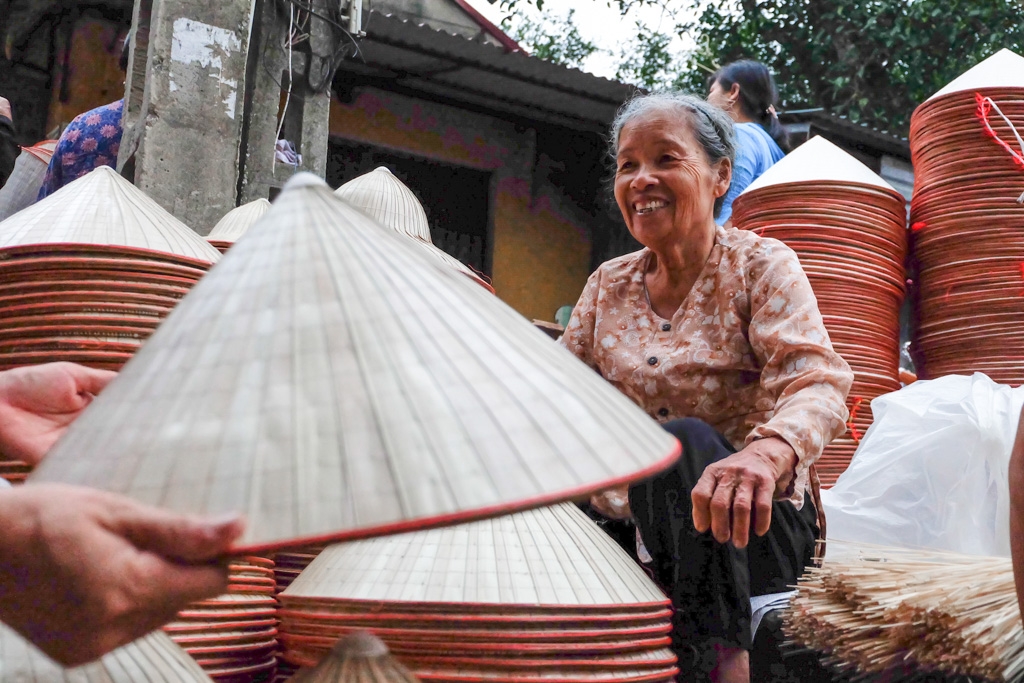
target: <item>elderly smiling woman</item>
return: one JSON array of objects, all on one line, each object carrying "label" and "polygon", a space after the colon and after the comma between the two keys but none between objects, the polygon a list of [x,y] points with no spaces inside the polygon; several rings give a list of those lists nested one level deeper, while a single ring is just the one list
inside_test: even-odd
[{"label": "elderly smiling woman", "polygon": [[833,350],[811,289],[794,252],[780,242],[745,231],[716,227],[714,216],[730,184],[734,139],[730,118],[703,100],[677,92],[640,96],[624,105],[612,126],[611,147],[616,162],[614,196],[629,231],[646,248],[604,263],[590,278],[574,311],[561,343],[658,420],[683,443],[683,457],[674,468],[628,489],[628,508],[611,504],[616,495],[597,495],[592,503],[606,515],[633,518],[657,579],[668,590],[676,608],[673,638],[681,669],[696,680],[749,681],[750,597],[787,590],[810,561],[822,526],[812,465],[832,439],[843,432],[848,414],[844,403],[853,378],[847,364]]}]

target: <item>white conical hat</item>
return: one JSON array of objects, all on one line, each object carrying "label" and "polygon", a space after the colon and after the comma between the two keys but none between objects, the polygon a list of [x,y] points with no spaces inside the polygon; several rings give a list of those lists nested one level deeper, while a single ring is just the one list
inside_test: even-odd
[{"label": "white conical hat", "polygon": [[740,195],[747,194],[769,186],[786,184],[827,181],[872,186],[896,193],[894,188],[853,156],[821,136],[815,136],[798,147],[772,166],[746,188]]},{"label": "white conical hat", "polygon": [[253,552],[363,537],[473,519],[553,503],[660,471],[678,457],[679,443],[602,378],[481,287],[426,258],[415,246],[340,200],[315,175],[295,175],[269,211],[187,295],[115,379],[71,426],[29,481],[74,481],[182,512],[216,514],[240,510],[249,518],[239,551]]},{"label": "white conical hat", "polygon": [[234,242],[239,238],[260,218],[269,210],[271,205],[268,200],[260,198],[231,210],[221,219],[207,236],[207,240],[217,240],[225,242]]},{"label": "white conical hat", "polygon": [[1024,58],[1008,49],[1004,48],[976,65],[952,81],[933,95],[929,99],[961,91],[991,88],[1024,88]]},{"label": "white conical hat", "polygon": [[0,624],[0,683],[136,683],[143,681],[150,683],[208,683],[212,681],[194,659],[181,649],[164,633],[156,631],[116,650],[94,662],[78,667],[67,669],[52,660],[8,626]]},{"label": "white conical hat", "polygon": [[213,263],[220,259],[220,253],[204,239],[169,213],[135,186],[107,166],[100,166],[40,201],[0,223],[0,248],[37,244],[70,243],[131,247],[160,251]]},{"label": "white conical hat", "polygon": [[552,606],[593,606],[667,603],[667,598],[617,543],[571,502],[471,523],[333,545],[324,550],[283,593],[283,598],[294,597],[422,603],[457,603]]},{"label": "white conical hat", "polygon": [[473,270],[451,255],[433,245],[424,209],[411,190],[385,167],[381,167],[354,179],[336,189],[335,194],[348,203],[376,220],[383,225],[414,239],[414,243],[433,258],[472,278],[492,292],[492,287]]},{"label": "white conical hat", "polygon": [[428,243],[432,243],[430,231],[425,211],[413,192],[386,167],[379,167],[373,171],[360,176],[340,186],[335,193],[351,205],[359,209],[386,226]]}]

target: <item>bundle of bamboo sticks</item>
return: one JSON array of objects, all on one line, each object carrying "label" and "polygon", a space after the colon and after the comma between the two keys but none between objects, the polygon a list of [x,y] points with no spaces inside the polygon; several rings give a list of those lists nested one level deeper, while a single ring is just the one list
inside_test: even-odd
[{"label": "bundle of bamboo sticks", "polygon": [[1010,558],[980,557],[928,550],[894,548],[829,541],[829,556],[823,567],[810,569],[798,585],[799,591],[784,619],[784,631],[794,644],[822,652],[824,659],[839,669],[854,674],[887,674],[893,677],[933,672],[950,676],[964,676],[989,681],[1024,681],[1024,638]]}]

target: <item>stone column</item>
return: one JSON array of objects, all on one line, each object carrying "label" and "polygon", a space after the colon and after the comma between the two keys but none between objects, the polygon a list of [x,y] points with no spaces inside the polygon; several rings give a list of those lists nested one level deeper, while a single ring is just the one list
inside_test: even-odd
[{"label": "stone column", "polygon": [[126,83],[125,129],[117,168],[156,201],[200,234],[206,234],[225,213],[236,205],[248,50],[256,0],[136,0],[134,22],[135,31]]},{"label": "stone column", "polygon": [[[260,198],[268,198],[297,171],[309,171],[321,177],[325,176],[329,129],[330,92],[313,93],[304,78],[306,57],[302,45],[293,46],[291,76],[289,84],[288,53],[285,40],[289,25],[289,16],[272,2],[262,2],[253,37],[254,53],[250,59],[250,76],[246,96],[246,128],[242,145],[240,205]],[[288,101],[284,125],[280,137],[293,143],[303,160],[297,167],[273,160],[280,118],[286,97]],[[313,21],[309,46],[319,54],[328,54],[336,48],[323,21]],[[321,0],[312,0],[322,14],[327,14],[326,3]],[[286,96],[290,84],[291,96]]]}]

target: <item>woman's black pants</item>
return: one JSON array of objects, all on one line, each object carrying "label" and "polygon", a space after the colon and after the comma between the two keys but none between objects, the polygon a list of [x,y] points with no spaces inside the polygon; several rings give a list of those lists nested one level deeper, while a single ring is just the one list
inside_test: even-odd
[{"label": "woman's black pants", "polygon": [[697,533],[692,518],[691,492],[707,466],[737,452],[721,434],[699,419],[687,418],[666,423],[664,427],[682,443],[682,457],[673,467],[630,488],[629,499],[633,516],[652,561],[649,566],[660,585],[668,592],[674,607],[673,649],[680,658],[681,680],[704,681],[714,664],[714,645],[752,649],[750,597],[790,590],[812,558],[818,533],[815,508],[807,495],[800,511],[789,501],[774,501],[769,532],[760,537],[752,533],[747,549],[739,550],[730,543],[719,544],[709,532]]}]

